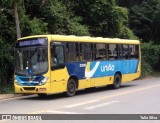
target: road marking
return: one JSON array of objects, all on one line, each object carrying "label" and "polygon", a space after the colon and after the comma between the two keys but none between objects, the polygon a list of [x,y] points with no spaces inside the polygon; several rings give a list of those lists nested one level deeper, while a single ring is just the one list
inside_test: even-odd
[{"label": "road marking", "polygon": [[83,105],[91,103],[98,102],[100,100],[89,100],[91,101],[81,102],[83,103],[78,103],[66,106],[64,107],[67,108],[71,108]]},{"label": "road marking", "polygon": [[160,84],[156,85],[147,87],[141,88],[138,89],[125,92],[120,92],[122,93],[115,94],[108,96],[106,96],[98,98],[98,100],[93,100],[80,103],[69,105],[64,107],[67,108],[71,108],[83,105],[91,103],[98,102],[98,101],[106,99],[115,97],[129,94],[142,91],[145,90],[152,89],[150,88],[160,87]]},{"label": "road marking", "polygon": [[103,103],[96,105],[84,108],[85,109],[92,109],[105,106],[107,105],[116,104],[114,103],[119,103],[119,101],[112,101],[104,103]]},{"label": "road marking", "polygon": [[61,114],[81,114],[76,112],[71,112],[61,111],[47,111],[44,113],[48,113]]},{"label": "road marking", "polygon": [[150,89],[158,87],[160,87],[160,84],[152,86],[150,86],[146,87],[133,90],[127,91],[128,92],[123,92],[116,94],[115,94],[108,96],[101,97],[99,98],[100,100],[103,99],[101,100],[111,98],[119,96],[121,96],[134,93],[137,92],[138,92]]}]

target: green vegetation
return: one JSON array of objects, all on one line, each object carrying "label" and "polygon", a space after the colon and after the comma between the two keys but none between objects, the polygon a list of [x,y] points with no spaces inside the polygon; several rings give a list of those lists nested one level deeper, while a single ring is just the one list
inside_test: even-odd
[{"label": "green vegetation", "polygon": [[157,75],[155,76],[159,75],[155,73],[158,73],[160,70],[160,29],[160,0],[145,0],[145,2],[143,2],[140,0],[135,0],[139,3],[138,4],[131,7],[126,6],[129,8],[129,23],[130,29],[132,29],[134,33],[142,42],[142,77],[148,76],[151,75]]},{"label": "green vegetation", "polygon": [[145,0],[145,2],[142,0],[135,0],[135,2],[131,2],[130,0],[89,0],[85,1],[77,0],[4,0],[0,2],[0,30],[0,69],[0,93],[8,93],[14,91],[7,91],[7,88],[10,86],[13,79],[14,63],[13,50],[11,50],[14,46],[17,37],[24,36],[40,34],[55,34],[78,35],[84,35],[107,37],[111,37],[131,39],[139,39],[143,42],[142,45],[142,77],[151,75],[156,72],[160,71],[160,32],[160,0]]},{"label": "green vegetation", "polygon": [[156,76],[159,75],[155,73],[158,73],[160,70],[160,45],[156,45],[152,43],[154,42],[151,42],[147,43],[143,43],[141,49],[142,47],[142,77],[147,77],[145,76],[153,75],[155,74]]},{"label": "green vegetation", "polygon": [[153,41],[155,43],[160,44],[160,12],[160,0],[149,0],[139,5],[136,5],[131,8],[130,9],[129,14],[130,26],[131,28],[138,37],[144,41],[142,42],[146,42]]}]

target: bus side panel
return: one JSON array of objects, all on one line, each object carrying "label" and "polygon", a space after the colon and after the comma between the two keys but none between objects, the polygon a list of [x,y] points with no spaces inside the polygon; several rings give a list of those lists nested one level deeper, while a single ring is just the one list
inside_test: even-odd
[{"label": "bus side panel", "polygon": [[70,62],[66,63],[66,66],[70,77],[72,77],[73,76],[78,78],[78,89],[82,89],[92,87],[94,87],[94,79],[90,78],[91,79],[86,79],[85,76],[85,72],[86,62]]},{"label": "bus side panel", "polygon": [[[87,88],[98,86],[106,85],[111,83],[111,81],[109,81],[109,77],[106,77],[106,75],[102,73],[104,72],[99,72],[100,70],[100,64],[97,62],[71,62],[66,64],[68,71],[69,75],[71,76],[75,76],[77,77],[79,82],[78,85],[78,89],[82,89]],[[90,77],[85,74],[86,70],[90,75],[90,73],[94,72],[92,73],[94,74],[91,76]],[[93,69],[96,65],[97,63],[99,64],[96,70],[93,72]],[[89,67],[89,71],[87,71],[87,67]]]},{"label": "bus side panel", "polygon": [[51,93],[56,93],[63,92],[67,90],[67,82],[69,78],[69,75],[67,70],[66,67],[64,68],[51,71],[51,88],[50,86]]},{"label": "bus side panel", "polygon": [[122,82],[128,82],[136,79],[140,76],[139,75],[138,73],[134,73],[132,74],[126,74],[122,75]]},{"label": "bus side panel", "polygon": [[[136,79],[140,77],[141,73],[141,61],[138,61],[138,66],[137,64],[138,68],[137,67],[136,72],[128,74],[126,74],[122,75],[122,82],[128,82]],[[133,70],[132,66],[133,68],[133,62],[130,62],[130,67],[132,68],[129,68]]]},{"label": "bus side panel", "polygon": [[114,76],[108,76],[104,77],[94,78],[95,80],[95,86],[102,86],[106,85],[113,84],[113,82]]},{"label": "bus side panel", "polygon": [[91,79],[83,79],[79,80],[79,84],[78,89],[83,89],[93,87],[96,85],[94,83],[95,79],[93,78],[89,78]]},{"label": "bus side panel", "polygon": [[89,88],[89,87],[100,86],[111,84],[113,84],[114,78],[114,76],[116,72],[120,72],[122,75],[122,82],[130,81],[139,77],[136,73],[137,73],[138,64],[138,60],[134,59],[136,60],[120,60],[106,61],[102,61],[84,62],[71,62],[66,64],[67,69],[69,74],[69,76],[75,76],[77,77],[79,81],[78,85],[78,89]]},{"label": "bus side panel", "polygon": [[[100,60],[99,65],[92,77],[95,78],[95,86],[100,86],[110,84],[112,84],[114,80],[114,76],[116,72],[120,72],[122,75],[122,82],[125,81],[129,81],[139,77],[136,73],[137,73],[138,63],[139,63],[138,60],[134,59],[136,60],[121,60],[105,61],[101,61]],[[98,61],[96,62],[91,62],[90,65],[90,71],[92,71],[96,65]]]}]

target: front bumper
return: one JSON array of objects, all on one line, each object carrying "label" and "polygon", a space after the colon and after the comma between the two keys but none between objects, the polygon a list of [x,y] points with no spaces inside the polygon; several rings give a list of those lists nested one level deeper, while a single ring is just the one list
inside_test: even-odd
[{"label": "front bumper", "polygon": [[23,86],[15,84],[14,85],[15,89],[15,93],[28,94],[49,94],[50,92],[50,83],[49,82],[44,85],[38,86]]}]

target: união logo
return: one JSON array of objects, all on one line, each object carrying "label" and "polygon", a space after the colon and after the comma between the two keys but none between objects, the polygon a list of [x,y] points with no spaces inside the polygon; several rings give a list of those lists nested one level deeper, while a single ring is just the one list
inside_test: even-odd
[{"label": "uni\u00e3o logo", "polygon": [[114,65],[108,64],[110,65],[105,65],[101,66],[101,72],[112,71],[114,71],[115,67]]}]

